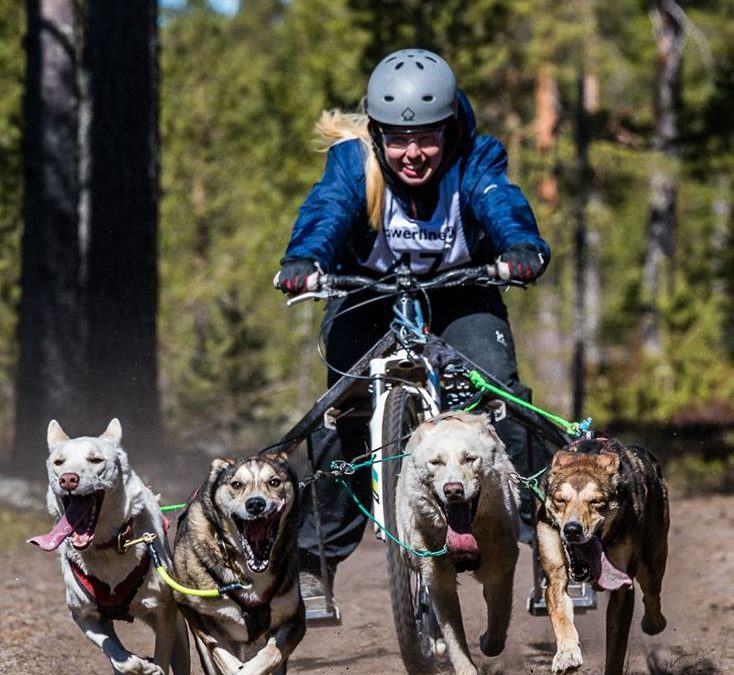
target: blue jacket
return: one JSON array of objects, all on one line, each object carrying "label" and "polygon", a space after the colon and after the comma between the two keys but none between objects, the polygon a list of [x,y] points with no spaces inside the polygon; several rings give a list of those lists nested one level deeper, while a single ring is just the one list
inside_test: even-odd
[{"label": "blue jacket", "polygon": [[[481,264],[492,262],[510,247],[520,244],[527,245],[543,253],[546,260],[550,257],[549,246],[540,236],[534,216],[529,204],[519,188],[509,182],[507,175],[507,154],[500,141],[490,135],[476,135],[473,111],[465,95],[460,92],[458,117],[466,140],[452,161],[460,163],[460,206],[465,235],[474,263]],[[326,272],[365,273],[358,261],[367,259],[377,234],[367,220],[364,164],[366,152],[360,140],[348,140],[332,146],[328,152],[326,166],[320,182],[315,184],[301,207],[285,254],[286,258],[305,258],[318,261]]]}]

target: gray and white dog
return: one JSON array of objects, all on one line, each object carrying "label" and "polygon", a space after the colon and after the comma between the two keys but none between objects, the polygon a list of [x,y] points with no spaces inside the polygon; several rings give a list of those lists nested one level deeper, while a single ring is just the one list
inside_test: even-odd
[{"label": "gray and white dog", "polygon": [[403,551],[406,563],[421,574],[428,586],[433,607],[445,641],[447,654],[456,675],[477,675],[477,669],[470,656],[463,625],[457,590],[457,572],[471,571],[482,586],[487,608],[487,630],[479,639],[483,654],[494,656],[503,651],[511,615],[513,581],[518,552],[516,540],[518,524],[517,510],[518,490],[510,477],[514,470],[502,443],[486,415],[474,415],[459,412],[443,414],[422,423],[410,438],[397,484],[396,501],[398,537],[415,549],[434,550],[447,546],[448,554],[442,557],[417,557]]},{"label": "gray and white dog", "polygon": [[[67,603],[74,620],[86,636],[104,652],[116,673],[151,675],[164,675],[172,667],[174,675],[187,675],[190,671],[188,639],[184,619],[178,612],[172,592],[157,576],[145,544],[124,545],[146,533],[156,534],[154,545],[163,565],[170,568],[171,556],[165,533],[164,522],[156,497],[129,466],[128,457],[121,444],[122,430],[119,420],[113,419],[100,437],[69,438],[55,419],[50,422],[47,433],[49,453],[47,464],[48,477],[47,506],[56,523],[49,533],[34,537],[28,540],[48,552],[59,549]],[[140,618],[154,630],[156,639],[153,661],[133,654],[122,645],[113,628],[113,620],[129,620]]]}]

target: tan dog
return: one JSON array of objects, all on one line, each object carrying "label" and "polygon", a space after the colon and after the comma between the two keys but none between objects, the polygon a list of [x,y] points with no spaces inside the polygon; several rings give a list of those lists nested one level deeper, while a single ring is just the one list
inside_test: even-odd
[{"label": "tan dog", "polygon": [[[117,674],[164,675],[171,664],[175,675],[189,674],[189,644],[184,620],[178,613],[172,591],[157,577],[144,543],[123,547],[124,543],[149,532],[156,535],[154,546],[163,564],[170,567],[171,560],[162,514],[156,497],[129,466],[128,457],[121,444],[122,430],[119,420],[113,419],[103,434],[97,437],[70,438],[55,420],[50,421],[47,434],[49,453],[47,464],[49,483],[47,495],[48,510],[57,522],[51,532],[28,540],[47,551],[59,549],[68,606],[74,620],[87,637],[105,653]],[[113,620],[131,620],[138,617],[152,627],[156,636],[154,661],[133,654],[122,645],[114,630]]]},{"label": "tan dog", "polygon": [[457,571],[470,569],[481,584],[487,605],[487,630],[480,638],[481,650],[490,657],[503,651],[511,615],[513,580],[518,553],[517,538],[517,492],[510,478],[513,467],[488,417],[459,413],[446,413],[421,424],[409,440],[397,486],[396,503],[398,536],[415,549],[436,550],[446,545],[449,551],[448,556],[420,558],[405,552],[406,563],[421,574],[428,586],[435,613],[444,638],[449,659],[457,675],[477,675],[477,669],[470,657],[463,626],[457,590]]},{"label": "tan dog", "polygon": [[546,499],[539,509],[537,531],[540,560],[547,579],[546,602],[557,641],[557,650],[552,665],[553,673],[563,673],[576,670],[583,663],[578,635],[573,622],[573,605],[565,590],[569,579],[593,581],[597,589],[611,591],[606,618],[606,652],[605,675],[622,675],[634,603],[633,579],[637,579],[642,590],[645,610],[641,625],[644,632],[653,636],[665,629],[666,623],[660,607],[661,586],[666,564],[669,517],[667,491],[658,463],[653,456],[640,447],[625,447],[612,439],[578,441],[555,455],[544,487]]},{"label": "tan dog", "polygon": [[264,455],[238,461],[214,459],[209,475],[180,519],[175,541],[174,557],[177,580],[187,587],[200,589],[230,587],[221,598],[204,598],[178,594],[179,604],[189,623],[204,671],[208,675],[246,675],[285,674],[288,658],[305,634],[305,608],[299,592],[296,546],[296,516],[297,486],[284,455]]}]

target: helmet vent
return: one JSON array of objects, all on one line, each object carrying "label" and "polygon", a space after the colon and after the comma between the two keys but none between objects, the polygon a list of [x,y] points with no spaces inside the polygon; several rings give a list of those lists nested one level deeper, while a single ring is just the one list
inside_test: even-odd
[{"label": "helmet vent", "polygon": [[435,124],[456,116],[456,104],[457,91],[456,78],[449,64],[440,55],[421,49],[413,48],[399,50],[385,57],[375,68],[370,76],[367,89],[367,109],[370,120],[381,125],[412,128]]}]

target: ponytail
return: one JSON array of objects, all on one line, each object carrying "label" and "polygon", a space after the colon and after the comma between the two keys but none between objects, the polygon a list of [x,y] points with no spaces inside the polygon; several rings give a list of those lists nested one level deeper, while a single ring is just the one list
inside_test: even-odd
[{"label": "ponytail", "polygon": [[361,142],[365,152],[365,160],[364,167],[366,186],[367,213],[369,222],[372,228],[378,231],[382,228],[384,205],[384,193],[385,183],[381,167],[372,145],[372,139],[368,130],[369,118],[363,112],[351,113],[346,113],[338,109],[324,110],[315,126],[317,136],[316,141],[317,150],[325,152],[333,146],[344,141],[357,139]]}]

